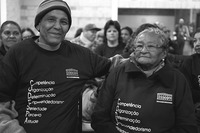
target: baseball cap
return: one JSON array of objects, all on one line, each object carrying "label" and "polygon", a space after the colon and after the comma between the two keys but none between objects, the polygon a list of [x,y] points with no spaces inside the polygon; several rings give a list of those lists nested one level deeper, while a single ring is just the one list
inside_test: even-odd
[{"label": "baseball cap", "polygon": [[98,28],[97,28],[95,24],[87,24],[84,28],[84,30],[89,31],[90,30],[94,30],[98,31],[102,29]]}]

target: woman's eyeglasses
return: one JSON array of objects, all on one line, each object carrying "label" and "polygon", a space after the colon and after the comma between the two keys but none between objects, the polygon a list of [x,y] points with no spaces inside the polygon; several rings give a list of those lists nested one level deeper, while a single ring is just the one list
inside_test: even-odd
[{"label": "woman's eyeglasses", "polygon": [[145,45],[138,43],[136,43],[134,47],[134,50],[137,51],[142,51],[144,47],[145,47],[147,51],[151,52],[156,50],[160,48],[163,48],[165,46],[159,46],[156,44],[145,44]]}]

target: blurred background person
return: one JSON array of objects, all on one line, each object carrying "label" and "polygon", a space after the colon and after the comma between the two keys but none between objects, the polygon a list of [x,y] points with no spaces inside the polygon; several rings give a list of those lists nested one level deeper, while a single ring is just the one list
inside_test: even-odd
[{"label": "blurred background person", "polygon": [[171,39],[171,32],[169,28],[165,26],[163,26],[162,29],[169,41],[169,51],[167,52],[174,54],[178,54],[178,46],[177,48],[178,44],[176,42]]},{"label": "blurred background person", "polygon": [[96,48],[97,47],[100,45],[102,45],[104,41],[104,32],[105,31],[101,30],[97,32],[96,35],[95,42],[93,46],[92,45],[92,50],[93,52]]},{"label": "blurred background person", "polygon": [[132,33],[133,35],[133,30],[128,26],[124,27],[121,29],[121,35],[123,43],[127,44],[127,43],[131,38]]},{"label": "blurred background person", "polygon": [[9,48],[18,43],[22,40],[21,28],[18,23],[17,23],[13,21],[7,20],[9,21],[6,21],[1,25],[0,32],[1,45],[0,50],[0,60],[4,57],[6,53],[9,49]]},{"label": "blurred background person", "polygon": [[190,36],[189,30],[187,24],[186,26],[183,18],[181,18],[180,17],[179,22],[176,26],[175,24],[175,29],[177,40],[179,52],[178,54],[182,54],[181,55],[183,54],[183,50],[185,43],[185,42]]},{"label": "blurred background person", "polygon": [[95,24],[87,24],[83,29],[83,30],[80,35],[80,36],[77,37],[71,40],[72,43],[75,43],[84,47],[91,49],[91,48],[94,44],[96,42],[94,42],[95,40],[97,31],[101,30],[99,29],[101,28],[97,28]]},{"label": "blurred background person", "polygon": [[96,48],[94,51],[96,53],[102,56],[109,58],[117,54],[121,54],[121,55],[123,54],[123,50],[125,46],[126,45],[122,42],[121,33],[121,27],[118,21],[108,20],[105,25],[104,28],[104,43]]},{"label": "blurred background person", "polygon": [[194,46],[193,51],[194,49],[194,54],[189,57],[191,58],[188,58],[185,60],[180,68],[180,69],[184,75],[185,75],[189,82],[190,87],[192,92],[193,100],[194,103],[196,108],[195,107],[197,121],[199,132],[200,133],[200,29],[199,27],[194,35],[194,40],[193,44]]},{"label": "blurred background person", "polygon": [[23,28],[22,31],[22,39],[24,40],[32,37],[36,35],[35,34],[33,30],[29,28]]},{"label": "blurred background person", "polygon": [[75,33],[74,38],[78,37],[78,35],[79,37],[82,32],[84,30],[82,28],[78,28]]},{"label": "blurred background person", "polygon": [[196,34],[195,28],[195,24],[194,23],[190,23],[188,26],[188,30],[189,30],[190,37],[194,37],[195,32]]}]

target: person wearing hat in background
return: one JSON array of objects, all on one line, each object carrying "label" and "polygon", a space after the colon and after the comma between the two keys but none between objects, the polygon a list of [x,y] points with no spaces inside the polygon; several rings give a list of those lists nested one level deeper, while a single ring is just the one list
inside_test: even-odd
[{"label": "person wearing hat in background", "polygon": [[71,42],[75,43],[84,47],[91,49],[95,42],[96,35],[97,31],[102,30],[99,28],[97,28],[95,24],[87,24],[83,29],[82,33],[80,34],[81,35],[71,40]]},{"label": "person wearing hat in background", "polygon": [[17,45],[11,47],[4,57],[0,66],[0,126],[0,133],[75,133],[78,129],[78,102],[83,87],[86,81],[95,77],[98,77],[108,73],[114,63],[115,57],[111,60],[99,56],[95,54],[90,50],[81,46],[74,44],[67,40],[64,40],[65,36],[70,28],[72,21],[70,8],[66,2],[61,0],[45,0],[39,5],[35,19],[35,27],[40,33],[40,35],[24,40]]}]

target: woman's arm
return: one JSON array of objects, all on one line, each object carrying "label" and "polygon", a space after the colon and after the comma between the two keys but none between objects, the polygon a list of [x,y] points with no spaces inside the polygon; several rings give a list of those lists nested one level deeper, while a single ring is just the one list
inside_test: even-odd
[{"label": "woman's arm", "polygon": [[6,102],[1,102],[0,105],[0,133],[26,133],[26,132],[22,126],[20,126],[18,120],[16,120],[16,118],[18,115],[17,111],[14,109],[15,103],[14,101],[10,101]]},{"label": "woman's arm", "polygon": [[111,114],[114,97],[115,91],[115,87],[114,87],[116,83],[115,84],[115,80],[116,76],[113,74],[113,70],[108,76],[107,78],[103,84],[102,89],[101,87],[100,92],[98,98],[97,103],[95,107],[94,111],[92,115],[92,124],[91,122],[92,127],[95,131],[95,133],[118,133],[117,128],[116,130],[115,124],[111,117]]}]

